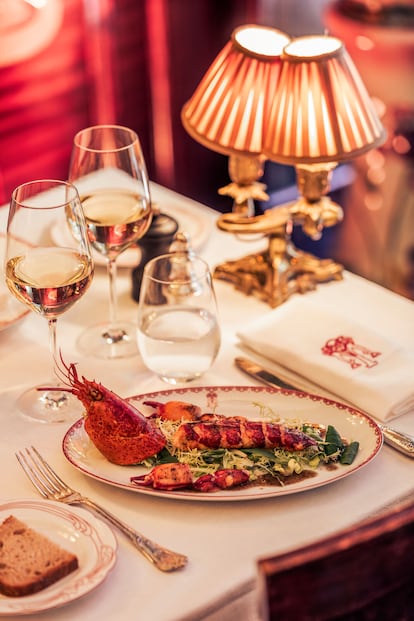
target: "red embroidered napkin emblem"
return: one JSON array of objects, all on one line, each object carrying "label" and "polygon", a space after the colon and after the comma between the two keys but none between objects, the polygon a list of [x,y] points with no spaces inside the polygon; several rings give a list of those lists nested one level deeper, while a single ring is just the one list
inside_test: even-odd
[{"label": "red embroidered napkin emblem", "polygon": [[321,349],[322,353],[326,355],[332,356],[350,365],[352,369],[353,369],[363,366],[370,368],[376,366],[379,362],[375,359],[382,354],[381,352],[373,351],[362,345],[356,344],[352,337],[344,336],[339,336],[335,338],[329,339]]}]

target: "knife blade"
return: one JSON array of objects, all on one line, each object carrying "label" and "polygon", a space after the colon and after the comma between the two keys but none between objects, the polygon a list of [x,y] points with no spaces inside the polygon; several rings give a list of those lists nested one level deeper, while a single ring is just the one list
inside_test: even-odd
[{"label": "knife blade", "polygon": [[285,381],[260,365],[250,360],[238,356],[235,360],[236,366],[244,372],[259,381],[273,387],[279,387],[289,389],[297,390],[297,388],[291,384]]},{"label": "knife blade", "polygon": [[[267,385],[274,387],[303,391],[299,386],[284,380],[279,377],[271,371],[265,368],[261,365],[251,360],[241,357],[236,357],[234,361],[238,368],[251,377]],[[376,421],[383,434],[384,440],[387,444],[405,455],[414,458],[414,437],[399,431],[380,422]]]}]

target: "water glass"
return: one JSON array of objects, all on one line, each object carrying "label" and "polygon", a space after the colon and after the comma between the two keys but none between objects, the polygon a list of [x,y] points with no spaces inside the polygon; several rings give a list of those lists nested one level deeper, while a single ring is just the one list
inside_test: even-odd
[{"label": "water glass", "polygon": [[175,385],[192,381],[203,375],[212,365],[219,351],[221,341],[216,299],[209,267],[203,259],[191,253],[185,252],[177,252],[158,256],[147,263],[144,270],[139,299],[137,338],[139,350],[145,365],[165,382]]}]

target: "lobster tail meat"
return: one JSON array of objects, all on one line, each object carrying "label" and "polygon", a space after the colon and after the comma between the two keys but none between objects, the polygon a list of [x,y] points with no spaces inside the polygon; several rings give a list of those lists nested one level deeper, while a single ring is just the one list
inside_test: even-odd
[{"label": "lobster tail meat", "polygon": [[237,420],[228,420],[222,419],[217,422],[194,422],[182,423],[172,438],[172,443],[175,448],[183,450],[202,449],[214,449],[223,448],[227,449],[260,448],[282,448],[292,451],[299,451],[318,445],[316,441],[299,430],[293,429],[281,424],[251,421],[241,418]]}]

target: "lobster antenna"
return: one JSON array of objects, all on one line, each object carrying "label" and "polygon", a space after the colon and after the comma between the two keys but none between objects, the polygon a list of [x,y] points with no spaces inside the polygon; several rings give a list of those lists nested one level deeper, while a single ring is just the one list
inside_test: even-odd
[{"label": "lobster antenna", "polygon": [[70,387],[72,386],[70,379],[71,377],[75,378],[76,372],[72,366],[68,366],[64,361],[61,349],[59,349],[59,356],[60,360],[54,360],[55,364],[55,374],[60,382],[64,385]]}]

